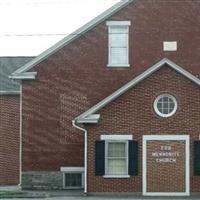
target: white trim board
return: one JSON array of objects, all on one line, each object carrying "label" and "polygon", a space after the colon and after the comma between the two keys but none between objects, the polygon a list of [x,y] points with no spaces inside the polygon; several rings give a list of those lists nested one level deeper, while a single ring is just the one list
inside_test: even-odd
[{"label": "white trim board", "polygon": [[3,90],[1,91],[0,89],[0,94],[1,96],[6,95],[20,95],[20,90],[16,90],[15,92],[15,90],[11,91],[7,90],[8,91]]},{"label": "white trim board", "polygon": [[[143,158],[142,162],[143,174],[143,195],[146,196],[189,196],[190,194],[190,136],[188,135],[144,135],[143,138],[143,153],[142,151]],[[147,168],[146,164],[147,160],[147,141],[166,141],[164,140],[179,141],[184,141],[186,142],[185,147],[185,153],[186,157],[185,160],[185,167],[186,171],[185,178],[185,184],[186,191],[184,192],[170,192],[172,193],[166,192],[147,192],[147,179],[146,181],[147,173]]]},{"label": "white trim board", "polygon": [[[163,59],[149,68],[141,74],[120,88],[109,96],[104,99],[86,111],[77,117],[76,116],[75,121],[86,118],[91,115],[96,113],[98,111],[104,107],[108,104],[116,99],[127,91],[132,88],[145,79],[150,76],[157,71],[166,65],[171,68],[175,70],[177,72],[181,74],[199,86],[200,86],[200,79],[196,77],[192,74],[176,64],[170,60],[166,58]],[[99,119],[95,122],[98,123]],[[87,121],[88,120],[85,120],[85,124]]]},{"label": "white trim board", "polygon": [[120,140],[118,141],[127,140],[132,140],[133,138],[133,136],[131,135],[101,135],[101,140]]},{"label": "white trim board", "polygon": [[60,167],[60,171],[65,172],[84,172],[84,167]]}]

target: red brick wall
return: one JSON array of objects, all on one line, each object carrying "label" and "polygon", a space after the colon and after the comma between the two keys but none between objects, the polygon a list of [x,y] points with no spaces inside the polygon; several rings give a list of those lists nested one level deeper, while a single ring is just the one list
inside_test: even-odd
[{"label": "red brick wall", "polygon": [[[186,181],[185,177],[186,175],[185,160],[186,156],[185,154],[186,148],[185,150],[186,145],[185,141],[147,141],[147,162],[146,160],[147,166],[147,192],[185,192],[186,190]],[[177,152],[180,154],[178,156],[168,157],[169,158],[176,159],[176,161],[169,163],[171,162],[157,162],[155,156],[152,156],[152,153],[159,152],[165,152],[167,151],[161,151],[161,146],[165,146],[163,145],[169,145],[172,149],[173,150],[167,152]],[[164,156],[160,158],[164,158]]]},{"label": "red brick wall", "polygon": [[[130,68],[107,68],[108,52],[108,30],[105,21],[67,46],[63,48],[33,68],[32,71],[37,71],[38,75],[35,81],[23,82],[23,170],[59,170],[60,166],[79,166],[83,165],[83,138],[82,133],[73,128],[71,124],[72,119],[113,92],[127,82],[164,57],[168,57],[178,64],[184,67],[195,75],[200,75],[199,67],[200,59],[198,52],[198,48],[200,19],[198,18],[200,5],[198,1],[184,1],[136,0],[135,2],[108,19],[109,20],[131,20],[132,24],[130,28]],[[178,52],[163,52],[162,46],[164,40],[169,40],[178,41]],[[148,95],[148,88],[145,95]],[[139,118],[143,114],[139,114]]]},{"label": "red brick wall", "polygon": [[[193,141],[198,140],[200,132],[200,88],[189,80],[168,67],[164,67],[142,82],[102,109],[99,113],[102,116],[98,125],[87,125],[86,127],[88,131],[88,147],[89,151],[88,156],[88,192],[142,192],[142,136],[145,135],[165,134],[190,135],[191,143],[191,155],[190,159],[191,165],[190,169],[191,171],[191,191],[195,192],[200,191],[200,177],[193,175]],[[95,141],[100,140],[100,136],[105,134],[133,134],[133,139],[139,141],[139,172],[138,176],[133,177],[126,179],[107,179],[100,176],[95,176],[94,162],[95,156]],[[176,97],[178,104],[178,108],[176,114],[168,118],[162,118],[155,113],[153,106],[154,101],[158,95],[163,93],[168,93]]]},{"label": "red brick wall", "polygon": [[19,96],[0,96],[0,185],[15,185],[19,184],[19,134],[20,123],[19,125],[20,115],[20,109]]}]

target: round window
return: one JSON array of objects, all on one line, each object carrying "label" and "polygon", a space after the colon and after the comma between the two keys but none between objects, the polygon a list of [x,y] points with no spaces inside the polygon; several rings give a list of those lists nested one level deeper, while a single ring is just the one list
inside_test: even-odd
[{"label": "round window", "polygon": [[165,117],[169,117],[176,113],[177,107],[177,103],[176,99],[172,95],[164,94],[159,96],[158,96],[155,101],[154,104],[154,108],[156,113],[160,116]]}]

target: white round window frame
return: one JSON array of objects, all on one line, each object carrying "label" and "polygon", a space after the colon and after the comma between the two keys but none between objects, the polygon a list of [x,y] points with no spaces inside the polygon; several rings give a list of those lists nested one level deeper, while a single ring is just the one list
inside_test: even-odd
[{"label": "white round window frame", "polygon": [[[169,94],[164,94],[160,95],[155,99],[154,104],[154,109],[157,115],[158,115],[164,118],[167,118],[172,116],[176,113],[178,105],[177,106],[177,101],[175,97]],[[157,107],[157,104],[161,97],[162,99],[163,97],[167,97],[171,99],[172,99],[173,103],[174,101],[174,106],[175,106],[173,111],[172,112],[168,114],[164,114],[159,111]]]}]

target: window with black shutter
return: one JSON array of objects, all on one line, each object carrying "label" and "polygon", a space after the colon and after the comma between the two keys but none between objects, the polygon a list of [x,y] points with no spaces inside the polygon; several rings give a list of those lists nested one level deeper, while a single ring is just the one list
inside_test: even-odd
[{"label": "window with black shutter", "polygon": [[126,141],[120,140],[116,141],[112,140],[102,140],[100,141],[96,141],[95,146],[95,175],[97,176],[114,177],[122,177],[137,176],[138,174],[138,142],[136,141]]},{"label": "window with black shutter", "polygon": [[129,141],[129,175],[133,176],[137,176],[138,174],[138,142],[136,141]]},{"label": "window with black shutter", "polygon": [[96,141],[95,144],[95,175],[97,176],[101,176],[105,175],[105,141],[101,140],[103,141]]}]

